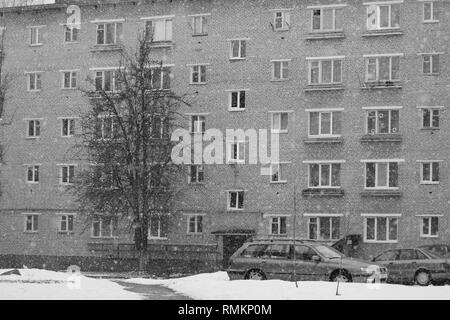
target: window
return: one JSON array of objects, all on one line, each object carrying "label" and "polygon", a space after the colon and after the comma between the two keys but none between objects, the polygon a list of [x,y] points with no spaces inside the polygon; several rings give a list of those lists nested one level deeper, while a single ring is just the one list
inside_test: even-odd
[{"label": "window", "polygon": [[438,109],[425,108],[423,109],[422,110],[422,127],[431,129],[434,128],[439,128],[439,126],[440,110]]},{"label": "window", "polygon": [[228,158],[228,162],[231,163],[245,163],[245,142],[238,141],[236,142],[229,142],[228,145],[228,153],[227,151]]},{"label": "window", "polygon": [[395,134],[399,133],[399,110],[367,110],[367,134]]},{"label": "window", "polygon": [[435,22],[439,22],[439,16],[438,3],[433,1],[423,2],[423,21],[424,23]]},{"label": "window", "polygon": [[283,80],[287,80],[289,76],[289,67],[288,69],[289,61],[287,60],[273,60],[272,63],[273,72],[272,75],[272,80],[279,80],[277,81]]},{"label": "window", "polygon": [[320,137],[341,136],[341,111],[313,111],[309,110],[309,137]]},{"label": "window", "polygon": [[308,261],[312,261],[312,257],[315,256],[317,256],[317,254],[314,250],[307,246],[303,245],[295,245],[295,255],[296,259],[301,260]]},{"label": "window", "polygon": [[421,184],[435,184],[439,183],[439,162],[422,162],[420,163],[421,167]]},{"label": "window", "polygon": [[245,59],[246,57],[246,40],[231,40],[230,43],[230,59]]},{"label": "window", "polygon": [[70,43],[77,42],[78,40],[78,28],[74,27],[64,26],[65,37],[65,41],[66,43]]},{"label": "window", "polygon": [[75,132],[75,119],[73,118],[63,118],[62,120],[61,118],[62,124],[62,129],[61,133],[62,137],[70,137],[74,136]]},{"label": "window", "polygon": [[309,183],[308,188],[340,188],[340,179],[341,163],[310,163],[309,166],[309,180],[308,178]]},{"label": "window", "polygon": [[39,181],[39,172],[40,166],[38,165],[30,165],[28,166],[27,167],[27,182],[30,183],[38,183]]},{"label": "window", "polygon": [[397,258],[399,255],[399,250],[390,250],[381,254],[374,259],[374,261],[390,261],[397,260]]},{"label": "window", "polygon": [[147,39],[156,42],[167,42],[172,41],[172,19],[157,19],[153,20],[146,20],[145,24]]},{"label": "window", "polygon": [[196,15],[192,17],[193,33],[194,36],[203,35],[207,35],[208,33],[208,29],[207,31],[208,24],[209,14],[206,14],[202,15]]},{"label": "window", "polygon": [[149,221],[149,225],[148,238],[151,239],[157,239],[159,238],[166,239],[166,234],[164,229],[163,218],[159,216],[152,216]]},{"label": "window", "polygon": [[343,8],[316,8],[312,10],[312,31],[320,32],[333,31],[342,31],[342,16]]},{"label": "window", "polygon": [[112,218],[102,217],[97,217],[99,218],[95,218],[92,222],[92,226],[91,237],[96,238],[110,238],[115,236],[116,226],[116,219]]},{"label": "window", "polygon": [[242,257],[251,258],[256,258],[262,255],[264,252],[267,246],[268,245],[262,244],[252,244],[254,245],[249,245],[247,248],[242,251],[241,255]]},{"label": "window", "polygon": [[187,233],[190,234],[199,234],[203,233],[203,216],[201,215],[189,215],[188,218]]},{"label": "window", "polygon": [[370,57],[366,59],[366,82],[374,82],[381,81],[385,82],[390,81],[400,81],[399,73],[400,61],[400,56],[382,56],[378,57]]},{"label": "window", "polygon": [[281,10],[283,11],[275,11],[273,12],[273,16],[274,20],[273,25],[274,30],[277,31],[289,30],[290,26],[290,12],[286,10]]},{"label": "window", "polygon": [[61,167],[61,183],[64,184],[70,184],[74,183],[75,165],[64,165],[62,166]]},{"label": "window", "polygon": [[105,70],[103,71],[96,71],[95,74],[95,87],[96,91],[100,91],[111,92],[117,91],[118,87],[118,85],[116,85],[116,72],[113,70]]},{"label": "window", "polygon": [[206,65],[193,65],[195,66],[191,66],[191,84],[202,84],[206,83]]},{"label": "window", "polygon": [[206,118],[205,116],[199,115],[195,115],[191,116],[191,121],[190,125],[191,133],[204,133],[205,131],[206,123],[205,125]]},{"label": "window", "polygon": [[336,84],[342,82],[342,59],[336,59],[316,60],[309,60],[309,85],[320,84]]},{"label": "window", "polygon": [[116,138],[115,127],[115,123],[116,121],[114,116],[106,115],[101,115],[97,117],[96,130],[95,134],[97,139],[112,139]]},{"label": "window", "polygon": [[239,91],[231,91],[230,94],[229,105],[229,109],[230,111],[234,111],[245,110],[246,95],[246,91],[245,90],[241,90]]},{"label": "window", "polygon": [[369,217],[365,218],[365,242],[397,242],[398,221],[397,217],[382,216],[380,217]]},{"label": "window", "polygon": [[42,30],[43,26],[37,26],[35,27],[30,27],[30,42],[29,42],[31,46],[35,46],[42,45],[42,35],[41,28]]},{"label": "window", "polygon": [[398,189],[398,162],[366,162],[366,174],[365,178],[366,182],[365,187],[375,189]]},{"label": "window", "polygon": [[28,74],[28,91],[40,91],[42,88],[41,73],[34,72]]},{"label": "window", "polygon": [[290,259],[290,247],[292,247],[288,244],[269,244],[261,254],[261,257],[265,258],[276,259]]},{"label": "window", "polygon": [[157,90],[166,90],[170,89],[171,85],[171,78],[172,76],[171,67],[166,66],[162,66],[164,67],[152,68],[151,76],[152,80],[152,89]]},{"label": "window", "polygon": [[74,231],[74,215],[61,215],[60,218],[59,232],[61,232],[70,233]]},{"label": "window", "polygon": [[62,76],[63,74],[62,84],[62,88],[65,89],[75,89],[77,86],[77,71],[63,71]]},{"label": "window", "polygon": [[284,171],[284,170],[281,169],[284,167],[282,164],[278,163],[273,163],[270,165],[271,171],[271,182],[286,182]]},{"label": "window", "polygon": [[190,183],[200,183],[204,182],[204,170],[203,165],[191,165],[190,168]]},{"label": "window", "polygon": [[228,205],[227,209],[230,210],[242,210],[244,207],[244,191],[228,191]]},{"label": "window", "polygon": [[439,218],[436,216],[431,216],[427,217],[422,217],[421,236],[424,237],[436,237],[438,236],[438,232]]},{"label": "window", "polygon": [[379,30],[396,28],[400,28],[400,4],[396,3],[391,4],[375,4],[367,6],[367,30]]},{"label": "window", "polygon": [[40,120],[28,120],[28,126],[27,137],[30,138],[36,138],[40,137]]},{"label": "window", "polygon": [[432,75],[439,74],[440,70],[439,63],[439,54],[424,54],[422,55],[423,61],[423,74],[430,75]]},{"label": "window", "polygon": [[315,240],[325,240],[327,241],[332,240],[336,240],[340,238],[340,217],[310,217],[308,223],[308,239]]},{"label": "window", "polygon": [[285,216],[281,216],[279,217],[271,217],[270,220],[270,234],[273,235],[286,235],[287,233],[287,217]]},{"label": "window", "polygon": [[99,23],[101,24],[97,24],[97,45],[112,45],[120,43],[122,36],[122,23]]},{"label": "window", "polygon": [[289,116],[288,112],[273,112],[272,114],[271,112],[272,118],[271,126],[272,128],[272,132],[274,132],[283,133],[288,132],[288,122]]},{"label": "window", "polygon": [[30,215],[25,215],[25,232],[38,232],[38,219],[39,215],[37,214],[28,214]]}]

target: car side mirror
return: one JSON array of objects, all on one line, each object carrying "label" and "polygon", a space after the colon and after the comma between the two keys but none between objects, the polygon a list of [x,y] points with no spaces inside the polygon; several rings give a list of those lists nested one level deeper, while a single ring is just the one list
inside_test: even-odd
[{"label": "car side mirror", "polygon": [[319,256],[315,255],[313,255],[311,259],[312,261],[316,262],[320,262],[321,260],[321,258]]}]

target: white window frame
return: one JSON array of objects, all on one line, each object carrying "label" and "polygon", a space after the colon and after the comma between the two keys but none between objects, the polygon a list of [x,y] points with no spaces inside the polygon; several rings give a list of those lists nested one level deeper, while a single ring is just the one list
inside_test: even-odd
[{"label": "white window frame", "polygon": [[[422,58],[422,74],[425,75],[438,75],[440,74],[441,66],[441,57],[440,59],[441,53],[423,53],[421,54]],[[429,65],[430,71],[428,72],[424,72],[425,60],[428,56],[429,60]],[[438,72],[433,72],[434,66],[436,62],[435,57],[438,57],[437,63],[438,67]]]},{"label": "white window frame", "polygon": [[[284,81],[289,80],[289,64],[291,60],[292,59],[273,59],[272,61],[271,59],[272,69],[272,81]],[[280,77],[277,78],[275,74],[275,66],[278,62],[280,65]],[[285,69],[287,74],[285,76]],[[286,68],[285,66],[286,64]]]},{"label": "white window frame", "polygon": [[[283,173],[285,169],[282,168],[285,167],[288,162],[279,162],[277,163],[271,163],[270,166],[270,183],[275,183],[273,184],[280,183],[287,183],[287,179],[284,178],[286,175]],[[277,169],[278,175],[278,180],[274,180],[273,177],[274,179],[273,173],[274,175],[274,167],[278,168]]]},{"label": "white window frame", "polygon": [[[36,71],[32,72],[26,72],[27,76],[27,91],[32,92],[38,92],[42,90],[42,76],[43,72],[41,71]],[[34,88],[32,88],[32,82]]]},{"label": "white window frame", "polygon": [[[232,60],[244,60],[247,58],[248,44],[249,39],[229,39],[229,59]],[[236,42],[234,41],[239,41],[239,52],[238,56],[233,56],[233,42]],[[245,44],[245,56],[242,55],[242,45],[243,41]]]},{"label": "white window frame", "polygon": [[[227,211],[243,211],[245,208],[245,191],[241,189],[237,189],[235,190],[227,190]],[[230,206],[231,202],[231,195],[232,193],[236,193],[236,207],[232,207]],[[242,204],[243,202],[242,208],[239,208],[239,193],[242,193],[243,199]]]},{"label": "white window frame", "polygon": [[[228,90],[228,111],[244,111],[246,110],[247,100],[247,92],[250,90],[246,89],[237,89],[235,90]],[[232,97],[233,93],[237,93],[237,105],[236,107],[232,107]],[[245,103],[244,108],[241,108],[241,92],[244,92],[245,98]]]},{"label": "white window frame", "polygon": [[[162,236],[163,230],[162,225],[162,221],[160,216],[153,216],[149,218],[148,238],[150,240],[164,240],[168,238],[166,236]],[[151,230],[152,218],[157,219],[158,227],[158,233],[156,236],[151,234]]]},{"label": "white window frame", "polygon": [[[60,173],[60,184],[63,185],[71,185],[75,182],[70,182],[70,167],[73,167],[73,174],[72,179],[75,179],[75,174],[76,176],[75,169],[77,166],[77,164],[58,164]],[[67,175],[68,176],[64,177],[64,169],[62,168],[67,168]],[[65,177],[67,181],[64,181]]]},{"label": "white window frame", "polygon": [[[27,164],[26,167],[26,182],[29,184],[38,184],[40,180],[40,170],[41,164]],[[32,178],[31,180],[28,179],[30,170],[31,170]]]},{"label": "white window frame", "polygon": [[[366,28],[368,31],[381,30],[396,30],[400,29],[400,26],[396,27],[397,26],[392,26],[392,5],[399,5],[404,2],[402,1],[404,0],[400,0],[395,1],[389,1],[377,2],[369,3],[365,3],[363,4],[367,6],[366,11]],[[382,6],[387,6],[389,7],[388,14],[389,22],[389,26],[387,27],[382,27],[380,26],[381,18],[380,11],[380,7],[384,7]],[[371,6],[376,6],[376,27],[372,29],[369,26],[368,14]]]},{"label": "white window frame", "polygon": [[[232,141],[227,141],[227,162],[230,163],[234,163],[238,164],[241,163],[241,164],[245,163],[246,159],[246,141],[240,140],[236,140]],[[233,146],[237,144],[237,159],[232,158],[233,154]],[[240,144],[243,144],[243,154],[241,154],[240,149]]]},{"label": "white window frame", "polygon": [[[292,9],[272,9],[273,18],[273,29],[276,31],[286,31],[290,30],[290,10]],[[276,24],[277,18],[277,14],[281,14],[281,22],[282,26],[278,28],[277,27],[277,22]]]},{"label": "white window frame", "polygon": [[[439,236],[439,218],[443,216],[441,215],[419,215],[421,221],[420,224],[420,237],[423,238],[438,238]],[[432,223],[432,219],[437,219],[438,221],[437,225],[438,225],[437,233],[436,234],[432,234],[432,227],[431,229]],[[425,223],[425,219],[428,219],[428,233],[426,234],[422,231],[424,231]]]},{"label": "white window frame", "polygon": [[[444,107],[439,107],[431,106],[429,107],[418,107],[419,110],[420,108],[421,114],[421,128],[424,129],[440,129],[441,112],[440,110]],[[426,109],[430,114],[429,124],[428,126],[424,126],[424,113]],[[434,114],[437,110],[437,114],[439,125],[438,127],[433,126],[433,118],[437,115],[435,114]]]},{"label": "white window frame", "polygon": [[[308,109],[304,110],[308,113],[308,137],[311,138],[338,138],[342,136],[342,114],[344,110],[344,108],[330,108],[328,109]],[[341,112],[341,133],[337,134],[333,134],[333,113],[335,113],[336,112]],[[321,133],[322,131],[322,114],[324,113],[329,113],[330,115],[330,132],[329,134]],[[316,135],[312,135],[311,132],[311,113],[319,113],[318,121],[319,121],[318,125],[319,133]]]},{"label": "white window frame", "polygon": [[[79,41],[80,29],[75,27],[70,28],[67,24],[63,24],[64,36],[64,43],[67,44],[79,43]],[[67,41],[66,35],[69,33],[70,35],[70,41]],[[76,38],[74,41],[74,30],[76,30]]]},{"label": "white window frame", "polygon": [[[318,215],[310,214],[304,214],[304,216],[308,218],[307,229],[307,235],[309,240],[324,241],[331,241],[338,240],[341,236],[341,226],[343,214],[316,214]],[[329,219],[330,234],[330,238],[329,239],[325,239],[320,237],[320,230],[321,225],[320,218],[325,218]],[[339,235],[336,239],[332,237],[333,235],[333,226],[332,219],[335,218],[339,219],[339,230],[337,230]],[[315,226],[316,224],[316,233],[315,238],[311,238],[311,235],[310,230],[311,232],[310,225],[314,223],[310,220],[312,219],[316,219]]]},{"label": "white window frame", "polygon": [[[193,64],[189,65],[190,69],[190,84],[195,85],[202,84],[206,84],[207,80],[207,66],[210,64],[204,63],[201,63],[197,64]],[[197,73],[198,75],[198,81],[195,82],[194,79],[194,74]],[[202,81],[202,68],[204,68],[204,81]],[[198,68],[198,70],[197,71],[194,69]]]},{"label": "white window frame", "polygon": [[[117,26],[119,23],[122,27],[122,36],[123,34],[123,23],[124,19],[117,19],[119,20],[101,21],[93,21],[96,25],[96,43],[94,43],[98,46],[109,46],[118,45],[119,43],[118,39],[120,36],[117,32]],[[110,24],[114,25],[114,39],[113,43],[106,43],[107,41],[107,25],[111,25]],[[103,43],[99,43],[99,39],[98,35],[100,26],[103,26]]]},{"label": "white window frame", "polygon": [[[97,121],[101,121],[101,137],[96,137],[100,140],[110,140],[115,138],[116,136],[114,132],[115,130],[116,116],[112,115],[108,115],[102,114],[97,116]],[[106,118],[110,118],[111,120],[111,126],[110,130],[111,136],[109,137],[105,137],[105,120]]]},{"label": "white window frame", "polygon": [[[194,184],[204,184],[205,176],[205,174],[204,165],[195,164],[191,164],[190,166],[189,164],[189,183]],[[193,166],[197,167],[196,174],[196,178],[194,182],[192,179],[192,168]],[[203,180],[201,181],[199,181],[199,173],[202,172],[203,174]]]},{"label": "white window frame", "polygon": [[[399,176],[399,164],[405,160],[403,159],[378,159],[376,160],[362,160],[360,161],[364,163],[364,189],[367,190],[398,190],[400,186],[394,187],[390,187],[389,184],[389,177],[390,179],[389,170],[389,164],[392,163],[397,163],[397,183],[399,184],[400,181]],[[368,164],[371,163],[375,164],[375,187],[367,187],[367,164]],[[378,170],[379,164],[386,164],[386,178],[387,186],[378,186]]]},{"label": "white window frame", "polygon": [[[391,132],[393,131],[391,127],[392,125],[392,111],[398,111],[399,122],[398,127],[401,127],[400,126],[400,111],[401,107],[386,107],[375,108],[369,107],[371,108],[364,108],[362,109],[366,111],[366,134],[388,135],[391,134],[399,134],[400,129],[398,128],[398,132]],[[380,133],[379,130],[379,112],[381,111],[388,111],[388,122],[389,132],[387,133]],[[373,132],[375,133],[369,132],[369,113],[371,112],[375,112],[376,114],[375,130],[377,131]]]},{"label": "white window frame", "polygon": [[[420,184],[439,184],[441,175],[440,168],[440,163],[444,162],[443,161],[443,160],[417,160],[418,163],[419,161],[420,167]],[[430,176],[428,180],[424,180],[424,164],[428,164],[430,167]],[[437,181],[433,181],[433,170],[436,165],[437,165],[438,171],[438,179]]]},{"label": "white window frame", "polygon": [[[286,236],[288,233],[288,219],[289,215],[272,215],[274,216],[269,216],[269,235],[274,236]],[[281,233],[281,220],[284,219],[286,228],[284,233]],[[275,223],[277,226],[277,232],[274,233],[272,228]]]},{"label": "white window frame", "polygon": [[[62,137],[66,138],[75,136],[76,123],[76,119],[78,119],[78,117],[62,117],[58,119],[62,120],[61,121],[61,137]],[[64,131],[64,124],[66,120],[67,122],[67,133],[65,136]]]},{"label": "white window frame", "polygon": [[97,90],[97,86],[96,88],[97,83],[98,73],[101,73],[102,85],[102,90],[105,90],[105,72],[112,72],[111,81],[111,90],[105,91],[106,92],[118,92],[116,85],[116,72],[119,68],[92,68],[89,70],[94,71],[94,86],[95,90]]},{"label": "white window frame", "polygon": [[[386,82],[388,81],[392,82],[396,82],[400,81],[400,71],[401,59],[399,59],[404,56],[401,52],[400,54],[391,54],[369,55],[364,55],[365,61],[365,82],[369,83]],[[381,80],[380,79],[380,61],[379,63],[380,58],[385,58],[388,57],[389,59],[389,79]],[[376,79],[374,80],[369,80],[368,75],[369,77],[369,60],[371,59],[376,59]],[[392,58],[396,58],[394,57],[399,57],[398,75],[399,79],[392,79]]]},{"label": "white window frame", "polygon": [[[74,233],[75,225],[75,214],[60,214],[59,217],[59,222],[58,229],[59,233],[68,233],[66,234]],[[72,219],[72,228],[70,231],[69,224],[69,217],[73,218]],[[64,222],[65,222],[66,226],[65,231],[62,227]]]},{"label": "white window frame", "polygon": [[[423,1],[422,6],[422,18],[423,23],[435,23],[439,22],[439,19],[436,19],[434,9],[435,11],[434,5],[435,7],[435,2],[436,0],[432,1]],[[425,7],[426,5],[430,5],[430,11],[431,15],[430,19],[426,19],[425,16]],[[420,1],[422,0],[418,0]]]},{"label": "white window frame", "polygon": [[[341,175],[342,165],[347,161],[343,160],[320,160],[306,161],[308,160],[302,162],[308,165],[308,177],[307,175],[308,182],[308,188],[313,189],[341,189],[343,185],[336,186],[332,186],[332,180],[333,174],[332,176],[333,171],[332,169],[333,165],[340,164],[339,179],[341,185]],[[311,183],[311,165],[319,165],[319,185],[317,186],[312,186]],[[322,166],[324,166],[325,165],[329,165],[329,184],[327,185],[322,185]]]},{"label": "white window frame", "polygon": [[[46,27],[45,25],[42,25],[38,26],[31,26],[27,27],[29,30],[29,46],[42,46],[43,44],[43,36],[41,32],[44,27]],[[36,32],[35,37],[36,35],[36,43],[32,43],[32,34],[34,30]]]},{"label": "white window frame", "polygon": [[[203,36],[208,35],[207,29],[208,25],[208,19],[211,15],[211,13],[206,13],[202,14],[198,14],[190,15],[191,18],[192,16],[192,26],[193,36]],[[200,20],[201,26],[201,32],[196,32],[197,19],[198,20]]]},{"label": "white window frame", "polygon": [[[188,214],[190,215],[186,215],[187,219],[187,226],[186,233],[189,235],[200,235],[204,233],[204,214]],[[190,230],[190,223],[192,218],[194,219],[195,225],[195,230],[193,231]],[[199,221],[201,225],[201,230],[200,232],[198,231],[199,227]],[[199,218],[200,216],[200,220]]]},{"label": "white window frame", "polygon": [[[150,22],[152,23],[152,35],[156,34],[155,29],[156,31],[156,25],[161,26],[162,22],[164,26],[164,35],[163,39],[161,39],[155,40],[153,36],[152,42],[156,43],[173,42],[173,20],[175,16],[173,15],[169,15],[167,16],[161,16],[145,17],[139,18],[144,21],[145,25],[145,29],[147,29],[147,23]],[[156,22],[160,22],[157,25]]]},{"label": "white window frame", "polygon": [[[72,90],[77,88],[78,86],[78,74],[79,70],[77,69],[73,69],[75,70],[62,70],[60,71],[62,76],[61,87],[61,89],[68,90],[72,89]],[[65,79],[67,72],[69,75],[69,85],[67,88],[65,85]],[[73,86],[73,80],[75,80],[75,86]]]},{"label": "white window frame", "polygon": [[[291,116],[289,115],[293,112],[291,111],[270,111],[271,123],[271,132],[276,133],[288,133],[289,129],[289,124]],[[281,129],[281,120],[283,114],[286,114],[287,118],[287,125],[286,129]],[[279,116],[278,126],[280,129],[276,129],[274,128],[275,120],[274,116],[277,115]]]},{"label": "white window frame", "polygon": [[[313,6],[308,6],[307,9],[311,11],[310,16],[311,20],[310,27],[311,32],[323,33],[324,32],[342,32],[344,28],[336,28],[336,10],[342,10],[344,10],[342,9],[348,5],[345,4],[337,4],[333,5]],[[326,10],[333,10],[332,20],[333,28],[331,29],[324,29],[324,22],[323,24],[324,17],[323,12],[324,8]],[[320,10],[321,14],[320,15],[320,29],[313,29],[314,25],[314,10]],[[342,14],[344,12],[343,11],[340,13]]]},{"label": "white window frame", "polygon": [[[397,243],[399,236],[399,226],[401,214],[361,214],[364,220],[364,243]],[[378,219],[377,218],[386,218],[386,240],[377,240]],[[389,236],[389,220],[392,219],[397,219],[396,225],[397,223],[396,234],[396,239],[390,239]],[[367,219],[375,219],[374,230],[374,239],[367,239],[367,226],[368,228]]]},{"label": "white window frame", "polygon": [[[24,232],[27,233],[38,233],[39,231],[39,216],[42,214],[38,213],[24,213]],[[28,217],[32,217],[31,220],[31,230],[28,230],[27,227],[27,223]],[[35,221],[36,223],[37,221],[37,227],[36,225]]]},{"label": "white window frame", "polygon": [[[154,88],[153,85],[153,79],[151,83],[152,89],[153,90],[170,90],[172,86],[172,79],[169,77],[172,73],[172,69],[174,66],[174,64],[165,64],[161,65],[154,65],[150,66],[151,72],[153,78],[153,73],[156,71],[160,72],[160,83],[158,87],[159,88]],[[164,88],[164,80],[167,75],[170,79],[169,84],[169,88]]]},{"label": "white window frame", "polygon": [[[206,114],[190,114],[190,118],[189,127],[190,128],[189,132],[192,133],[204,133],[203,128],[203,122],[205,125],[205,132],[206,130]],[[197,117],[197,120],[194,120],[194,117]]]},{"label": "white window frame", "polygon": [[[308,85],[314,86],[315,85],[337,85],[343,83],[343,63],[345,56],[333,56],[331,57],[307,57],[306,59],[308,62]],[[331,65],[330,76],[331,82],[323,82],[322,75],[323,68],[322,66],[324,62],[328,62],[331,61]],[[318,83],[312,83],[311,70],[312,72],[312,64],[317,62],[319,71],[318,72]],[[334,65],[335,61],[340,61],[340,81],[334,81]]]},{"label": "white window frame", "polygon": [[[42,118],[26,118],[28,119],[23,119],[25,120],[27,125],[26,128],[26,137],[29,138],[34,139],[39,138],[41,137],[41,133],[42,127],[41,125],[43,120]],[[30,124],[33,123],[33,135],[30,135]],[[39,127],[39,134],[36,133],[36,128]],[[37,127],[37,123],[39,124]]]},{"label": "white window frame", "polygon": [[[115,225],[114,218],[106,218],[109,219],[110,229],[110,234],[108,235],[104,235],[103,232],[103,226],[105,217],[99,217],[92,220],[91,227],[91,238],[115,238]],[[95,223],[99,223],[99,234],[98,236],[94,235],[94,225]]]}]

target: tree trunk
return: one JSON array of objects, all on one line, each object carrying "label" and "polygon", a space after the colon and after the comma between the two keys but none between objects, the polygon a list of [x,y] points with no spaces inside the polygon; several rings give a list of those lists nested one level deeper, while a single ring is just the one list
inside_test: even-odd
[{"label": "tree trunk", "polygon": [[143,250],[142,247],[139,253],[139,273],[141,274],[146,273],[147,269],[148,259],[149,257],[147,249]]}]

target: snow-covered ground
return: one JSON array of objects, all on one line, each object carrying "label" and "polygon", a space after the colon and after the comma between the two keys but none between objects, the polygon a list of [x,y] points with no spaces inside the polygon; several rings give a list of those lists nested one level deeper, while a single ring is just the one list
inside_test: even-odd
[{"label": "snow-covered ground", "polygon": [[[21,300],[34,299],[42,300],[46,299],[73,300],[87,299],[85,300],[102,299],[142,299],[141,295],[127,291],[121,286],[109,280],[97,279],[88,278],[80,274],[73,274],[61,272],[56,272],[38,269],[19,269],[20,275],[14,275],[0,276],[0,300],[20,299]],[[0,274],[12,269],[0,270]]]},{"label": "snow-covered ground", "polygon": [[212,299],[216,300],[229,299],[240,299],[244,300],[263,299],[277,300],[302,299],[348,299],[365,300],[386,299],[390,300],[407,299],[421,300],[426,299],[450,299],[450,286],[432,286],[426,287],[385,284],[340,283],[339,296],[336,296],[336,283],[317,281],[298,282],[298,289],[294,284],[296,283],[278,280],[255,281],[247,280],[240,280],[230,281],[225,271],[207,274],[201,274],[183,278],[162,280],[137,278],[126,280],[127,282],[151,285],[162,285],[195,299]]}]

